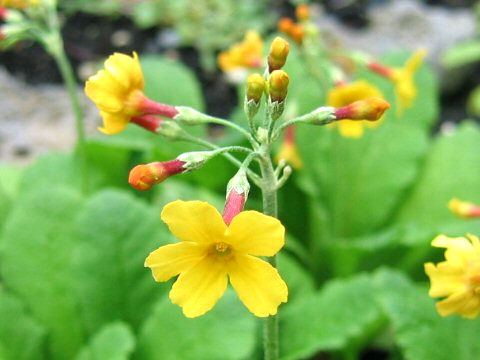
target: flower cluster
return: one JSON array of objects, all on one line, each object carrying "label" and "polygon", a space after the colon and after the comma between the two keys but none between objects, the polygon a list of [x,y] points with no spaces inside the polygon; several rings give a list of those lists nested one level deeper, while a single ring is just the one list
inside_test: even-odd
[{"label": "flower cluster", "polygon": [[[384,100],[374,97],[342,104],[336,107],[324,106],[300,117],[292,118],[282,123],[278,120],[283,113],[288,92],[289,76],[283,69],[289,53],[289,43],[278,36],[272,43],[268,57],[268,64],[263,74],[251,74],[247,79],[244,107],[250,131],[228,121],[206,115],[185,106],[175,106],[157,103],[144,95],[144,78],[138,56],[115,53],[105,61],[105,67],[87,81],[85,87],[86,95],[98,106],[104,125],[100,130],[108,135],[120,132],[131,122],[170,139],[183,139],[209,147],[211,151],[196,151],[181,154],[174,159],[137,165],[130,172],[128,182],[135,188],[142,191],[149,190],[174,175],[196,170],[215,156],[222,154],[240,168],[227,185],[225,208],[222,215],[210,204],[200,201],[174,201],[164,207],[161,218],[180,242],[160,247],[152,252],[145,260],[145,266],[151,269],[154,279],[160,283],[178,275],[169,295],[171,302],[181,306],[186,317],[197,317],[209,311],[223,294],[229,281],[243,303],[255,316],[266,317],[276,314],[280,304],[288,300],[288,288],[275,267],[259,257],[272,257],[284,246],[285,230],[280,221],[269,215],[276,212],[275,207],[264,214],[254,211],[244,211],[250,187],[249,178],[266,194],[272,194],[285,183],[292,170],[290,166],[285,166],[286,161],[296,168],[303,166],[294,143],[294,124],[322,125],[346,119],[353,121],[377,121],[389,106]],[[182,126],[212,123],[228,126],[245,136],[253,148],[238,146],[219,147],[188,134]],[[233,59],[242,54],[242,61],[254,54],[259,55],[258,38],[251,33],[241,45],[233,48],[226,56]],[[279,155],[280,165],[274,170],[269,151],[271,145],[286,128],[285,142]],[[266,114],[263,123],[254,120],[264,98]],[[255,160],[259,162],[263,178],[248,166]],[[242,162],[231,155],[234,150],[248,154]],[[162,115],[167,121],[157,117]]]}]

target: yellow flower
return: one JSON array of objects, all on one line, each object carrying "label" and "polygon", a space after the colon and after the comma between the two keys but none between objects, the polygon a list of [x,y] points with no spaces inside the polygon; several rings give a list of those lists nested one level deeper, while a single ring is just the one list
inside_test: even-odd
[{"label": "yellow flower", "polygon": [[[327,101],[328,105],[336,108],[345,106],[359,100],[363,100],[368,98],[375,97],[381,98],[382,96],[381,92],[374,86],[363,80],[359,80],[348,84],[340,84],[329,91],[327,95]],[[356,138],[363,136],[365,126],[372,128],[377,127],[382,119],[374,122],[370,121],[362,121],[344,120],[332,123],[328,127],[338,126],[341,135],[345,137]]]},{"label": "yellow flower", "polygon": [[138,56],[134,51],[133,57],[123,54],[115,53],[108,58],[105,62],[105,69],[100,70],[98,73],[90,77],[85,86],[85,93],[96,105],[99,109],[105,127],[98,129],[107,134],[114,134],[122,131],[127,125],[132,117],[141,114],[141,105],[144,98],[143,92],[144,84],[144,80]]},{"label": "yellow flower", "polygon": [[295,143],[295,126],[288,126],[285,132],[285,138],[275,159],[277,163],[281,160],[284,160],[291,166],[295,169],[301,169],[303,166],[303,162],[298,151],[297,147]]},{"label": "yellow flower", "polygon": [[297,147],[294,143],[283,142],[278,153],[276,157],[276,161],[284,160],[295,169],[301,169],[303,166],[303,162],[299,154]]},{"label": "yellow flower", "polygon": [[455,214],[461,217],[466,218],[480,218],[480,206],[473,203],[469,202],[462,201],[456,198],[450,200],[448,205],[449,209]]},{"label": "yellow flower", "polygon": [[278,220],[255,211],[244,211],[235,216],[228,227],[217,210],[208,203],[199,201],[182,201],[178,200],[165,205],[160,218],[168,225],[170,231],[182,242],[159,247],[146,258],[145,266],[151,268],[155,281],[162,282],[180,274],[169,293],[170,301],[182,307],[185,317],[196,317],[204,314],[213,307],[226,290],[228,278],[243,304],[256,316],[263,317],[276,314],[279,304],[287,301],[288,289],[275,268],[256,256],[273,256],[284,246],[284,228]]},{"label": "yellow flower", "polygon": [[251,68],[257,68],[261,66],[262,55],[263,51],[263,43],[259,34],[255,30],[247,32],[243,41],[234,45],[227,51],[220,53],[218,57],[218,62],[220,69],[224,72],[226,72],[238,69]]},{"label": "yellow flower", "polygon": [[466,318],[474,318],[480,313],[480,242],[477,236],[469,235],[465,237],[450,238],[444,235],[439,235],[433,240],[432,246],[446,248],[445,255],[446,261],[440,263],[436,265],[429,263],[425,263],[425,271],[430,278],[431,284],[429,295],[432,297],[448,297],[436,304],[437,311],[443,316],[454,314],[461,315]]},{"label": "yellow flower", "polygon": [[403,68],[395,68],[391,70],[390,79],[395,83],[395,91],[398,107],[398,112],[403,112],[403,110],[410,107],[417,94],[417,89],[414,83],[414,76],[418,69],[421,65],[427,52],[423,49],[416,52],[408,59]]}]

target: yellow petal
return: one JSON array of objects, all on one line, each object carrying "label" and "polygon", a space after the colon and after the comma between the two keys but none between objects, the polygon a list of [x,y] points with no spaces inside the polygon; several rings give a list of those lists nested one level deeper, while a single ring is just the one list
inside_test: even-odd
[{"label": "yellow petal", "polygon": [[188,270],[180,275],[170,291],[169,296],[172,302],[182,307],[185,316],[191,318],[202,315],[211,309],[225,292],[227,285],[227,274],[224,260],[214,256],[207,256]]},{"label": "yellow petal", "polygon": [[199,262],[206,254],[205,247],[197,245],[196,243],[186,242],[175,244],[170,244],[159,248],[149,254],[145,261],[145,267],[151,268],[154,279],[159,282],[168,280],[172,277],[177,275],[187,270]]},{"label": "yellow petal", "polygon": [[227,227],[218,211],[211,205],[205,202],[199,201],[185,201],[177,200],[166,205],[163,209],[161,215],[162,220],[167,224],[171,232],[180,240],[207,244],[220,241],[223,241]]},{"label": "yellow petal", "polygon": [[451,295],[446,299],[438,302],[436,305],[437,310],[441,316],[447,316],[451,314],[462,314],[458,311],[471,299],[468,293],[464,291],[460,291]]},{"label": "yellow petal", "polygon": [[280,160],[284,160],[295,169],[301,169],[303,166],[303,162],[300,156],[297,148],[294,144],[286,142],[284,142],[281,147],[279,152],[276,157],[276,161],[279,162]]},{"label": "yellow petal", "polygon": [[363,121],[343,120],[338,122],[339,130],[342,136],[352,138],[358,138],[362,137],[364,132],[363,125]]},{"label": "yellow petal", "polygon": [[430,277],[431,285],[429,293],[430,297],[438,297],[447,296],[453,293],[465,290],[466,286],[465,279],[465,270],[461,267],[454,267],[444,262],[437,265],[437,267],[432,263],[425,264],[425,272]]},{"label": "yellow petal", "polygon": [[104,123],[104,127],[98,129],[105,134],[110,135],[116,134],[124,130],[126,126],[127,126],[129,122],[129,118],[122,115],[112,114],[106,113],[101,111],[100,113]]},{"label": "yellow petal", "polygon": [[421,49],[417,51],[407,60],[407,61],[404,67],[406,71],[412,74],[417,71],[417,70],[421,65],[423,61],[423,60],[427,54],[427,52],[425,49]]},{"label": "yellow petal", "polygon": [[285,228],[278,219],[255,211],[243,211],[234,217],[228,229],[226,242],[232,245],[236,252],[245,253],[258,256],[273,256],[282,248],[284,244]]},{"label": "yellow petal", "polygon": [[120,112],[123,108],[122,100],[121,98],[122,94],[118,92],[118,84],[113,80],[111,76],[103,70],[101,70],[87,81],[85,87],[85,93],[102,111],[113,112]]},{"label": "yellow petal", "polygon": [[245,306],[255,315],[259,317],[265,317],[276,314],[278,307],[282,302],[286,302],[288,297],[288,288],[276,269],[266,262],[258,258],[248,255],[237,254],[228,264],[228,272],[232,286]]},{"label": "yellow petal", "polygon": [[135,66],[135,62],[133,58],[127,55],[119,53],[113,53],[105,62],[105,69],[122,85],[124,89],[128,89],[132,87],[132,82],[134,82],[130,80],[135,80],[133,75],[134,75],[131,71],[132,67]]}]

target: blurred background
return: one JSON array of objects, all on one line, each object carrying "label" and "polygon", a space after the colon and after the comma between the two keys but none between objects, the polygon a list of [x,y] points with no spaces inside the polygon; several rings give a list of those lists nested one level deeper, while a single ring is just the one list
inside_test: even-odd
[{"label": "blurred background", "polygon": [[[189,67],[199,82],[208,114],[229,117],[238,101],[234,85],[228,83],[216,64],[216,55],[233,43],[241,40],[246,30],[257,29],[264,37],[275,32],[277,20],[284,16],[294,17],[295,1],[210,1],[200,2],[182,0],[177,2],[157,1],[59,1],[63,23],[63,34],[67,53],[74,66],[79,82],[83,82],[98,69],[99,63],[114,51],[159,54],[178,60]],[[313,17],[326,41],[379,56],[387,51],[427,49],[429,62],[438,76],[440,84],[440,114],[436,128],[468,117],[477,119],[480,114],[480,95],[472,96],[480,79],[480,42],[478,34],[476,1],[433,0],[363,1],[311,1]],[[36,43],[23,41],[7,51],[0,52],[0,106],[2,110],[0,133],[0,160],[27,164],[37,155],[51,149],[69,149],[74,142],[75,134],[67,93],[61,84],[61,77],[53,59]],[[82,93],[89,133],[94,134],[99,123],[96,109]],[[209,11],[222,17],[205,16]]]}]

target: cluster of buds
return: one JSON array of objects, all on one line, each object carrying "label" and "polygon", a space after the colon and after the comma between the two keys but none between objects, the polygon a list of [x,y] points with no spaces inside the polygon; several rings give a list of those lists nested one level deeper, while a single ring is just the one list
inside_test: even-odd
[{"label": "cluster of buds", "polygon": [[276,37],[271,45],[268,57],[268,72],[263,76],[257,73],[251,74],[247,79],[247,85],[244,108],[246,113],[249,118],[253,118],[256,114],[260,106],[260,101],[265,91],[268,95],[267,102],[271,110],[272,118],[275,119],[279,117],[283,111],[284,107],[284,103],[288,90],[289,78],[287,73],[281,69],[285,65],[289,51],[289,45],[287,41],[280,37]]},{"label": "cluster of buds", "polygon": [[286,34],[292,38],[297,44],[302,45],[305,35],[305,27],[304,23],[308,21],[310,17],[310,12],[308,6],[303,4],[296,7],[296,15],[298,22],[294,21],[290,18],[285,17],[280,19],[278,23],[278,30],[281,32]]}]

